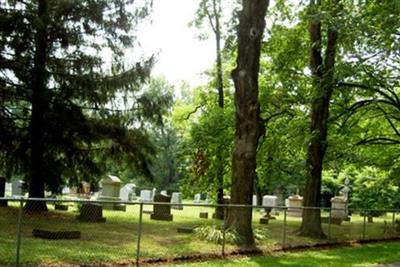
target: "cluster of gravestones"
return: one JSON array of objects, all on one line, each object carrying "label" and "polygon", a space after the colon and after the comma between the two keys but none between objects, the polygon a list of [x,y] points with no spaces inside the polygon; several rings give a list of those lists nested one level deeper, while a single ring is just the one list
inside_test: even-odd
[{"label": "cluster of gravestones", "polygon": [[[126,211],[126,205],[117,202],[126,202],[136,200],[136,185],[131,183],[122,186],[121,180],[115,176],[109,175],[101,180],[102,192],[95,194],[96,199],[110,203],[94,204],[83,204],[80,210],[80,214],[77,218],[83,221],[89,221],[102,222],[106,220],[102,216],[102,209],[119,210]],[[155,188],[152,190],[141,190],[139,200],[144,203],[149,202],[157,202],[166,204],[154,204],[153,211],[145,211],[151,214],[151,219],[158,220],[172,220],[171,209],[183,209],[182,200],[182,193],[174,191],[170,197],[164,189],[159,195]],[[347,179],[342,191],[343,195],[331,199],[331,205],[332,209],[330,218],[322,218],[323,223],[341,224],[342,220],[350,220],[347,209],[347,202],[349,190],[349,182]],[[264,216],[260,218],[260,223],[266,224],[276,213],[272,207],[284,205],[278,196],[270,195],[265,195],[262,199],[262,206],[264,206]],[[11,184],[7,183],[5,177],[0,177],[0,197],[4,197],[9,190],[8,195],[15,196],[19,196],[24,195],[22,181],[15,181]],[[287,208],[287,217],[302,217],[302,204],[303,198],[298,195],[294,195],[287,198],[284,204]],[[206,204],[209,203],[209,194],[202,201],[202,195],[199,193],[194,196],[193,203],[202,203]],[[68,210],[68,206],[60,203],[55,203],[55,210]],[[207,218],[209,217],[207,212],[200,212],[200,218]],[[252,204],[257,206],[257,198],[254,194]],[[62,193],[70,193],[70,188],[64,188]],[[7,201],[0,201],[0,206],[7,206]],[[229,198],[224,198],[224,204],[229,204]],[[83,191],[91,189],[84,188]]]}]

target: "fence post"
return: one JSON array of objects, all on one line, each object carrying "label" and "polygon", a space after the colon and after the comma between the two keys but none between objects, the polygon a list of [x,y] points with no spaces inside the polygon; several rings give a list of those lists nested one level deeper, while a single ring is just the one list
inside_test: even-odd
[{"label": "fence post", "polygon": [[141,235],[142,227],[142,221],[143,207],[143,203],[140,203],[139,215],[138,232],[137,242],[136,257],[136,266],[139,266],[140,250]]},{"label": "fence post", "polygon": [[287,207],[285,207],[284,210],[284,214],[283,229],[282,245],[282,249],[285,249],[286,245],[286,232],[287,216]]},{"label": "fence post", "polygon": [[226,234],[226,222],[227,212],[227,208],[228,207],[224,206],[223,222],[222,237],[222,256],[224,259],[225,255],[225,246],[226,238],[225,240]]},{"label": "fence post", "polygon": [[16,240],[16,259],[15,266],[18,267],[19,265],[20,259],[20,255],[21,237],[21,226],[22,222],[23,206],[23,200],[21,197],[20,201],[20,205],[18,215],[17,229]]},{"label": "fence post", "polygon": [[362,238],[364,241],[366,234],[366,211],[364,211],[363,224],[363,233]]},{"label": "fence post", "polygon": [[328,240],[332,239],[331,238],[331,225],[332,207],[330,207],[329,212],[328,227]]}]

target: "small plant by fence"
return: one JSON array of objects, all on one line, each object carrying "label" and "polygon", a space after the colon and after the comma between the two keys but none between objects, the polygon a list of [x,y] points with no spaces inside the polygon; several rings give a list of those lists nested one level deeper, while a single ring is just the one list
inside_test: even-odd
[{"label": "small plant by fence", "polygon": [[[314,239],[297,236],[296,231],[300,226],[303,207],[293,208],[278,206],[271,207],[242,205],[174,204],[162,202],[126,202],[81,200],[2,198],[9,205],[0,208],[0,265],[13,266],[28,266],[42,264],[72,264],[95,265],[99,263],[122,263],[139,266],[141,262],[160,261],[164,260],[193,258],[201,256],[213,258],[222,257],[246,248],[240,245],[240,237],[227,227],[226,217],[231,209],[252,209],[253,222],[252,226],[257,249],[261,251],[286,250],[294,247],[338,243],[351,240],[391,239],[400,237],[400,224],[396,217],[400,210],[345,210],[325,208],[307,208],[321,210],[322,223],[327,239]],[[30,212],[24,208],[28,200],[40,206],[44,201],[50,211],[44,212]],[[224,219],[213,219],[216,206],[222,206],[224,210]],[[346,213],[345,217],[337,218],[337,212]]]}]

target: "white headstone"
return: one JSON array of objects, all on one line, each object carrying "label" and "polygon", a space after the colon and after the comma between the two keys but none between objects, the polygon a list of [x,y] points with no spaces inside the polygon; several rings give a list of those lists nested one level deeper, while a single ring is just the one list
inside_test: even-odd
[{"label": "white headstone", "polygon": [[209,204],[210,202],[210,195],[208,192],[206,195],[205,204]]},{"label": "white headstone", "polygon": [[252,200],[252,204],[253,206],[257,206],[258,202],[257,199],[257,195],[253,195]]},{"label": "white headstone", "polygon": [[271,195],[264,195],[263,198],[262,205],[265,206],[269,207],[273,207],[277,205],[277,196]]},{"label": "white headstone", "polygon": [[141,190],[140,193],[140,200],[143,202],[152,202],[152,191],[148,190]]},{"label": "white headstone", "polygon": [[193,203],[200,203],[201,201],[201,195],[202,194],[199,193],[195,194],[194,198]]},{"label": "white headstone", "polygon": [[166,196],[168,195],[168,194],[166,190],[163,190],[159,193]]},{"label": "white headstone", "polygon": [[12,183],[12,196],[19,196],[23,195],[23,192],[22,187],[24,183],[22,180],[18,180],[13,182]]},{"label": "white headstone", "polygon": [[[171,204],[182,204],[182,193],[178,192],[173,192],[171,198]],[[171,206],[173,209],[177,209],[182,210],[183,208],[183,206],[181,205],[173,205]]]},{"label": "white headstone", "polygon": [[119,200],[120,194],[120,190],[122,182],[121,181],[117,176],[107,175],[109,176],[107,176],[101,180],[102,187],[101,198],[111,200]]},{"label": "white headstone", "polygon": [[340,219],[344,219],[348,217],[347,210],[347,201],[345,197],[335,197],[331,199],[331,204],[332,209],[331,214],[332,218]]},{"label": "white headstone", "polygon": [[[98,200],[107,201],[121,201],[120,196],[120,190],[122,182],[121,181],[117,176],[107,175],[109,176],[107,176],[101,180],[102,189],[99,198],[98,196]],[[126,208],[123,204],[111,203],[103,203],[102,205],[104,209],[115,210],[125,210]]]},{"label": "white headstone", "polygon": [[67,186],[65,186],[62,190],[62,194],[65,195],[71,194],[70,193],[70,188]]},{"label": "white headstone", "polygon": [[120,197],[122,201],[131,201],[135,194],[136,185],[132,183],[129,183],[125,185],[120,189]]},{"label": "white headstone", "polygon": [[287,205],[288,209],[287,210],[287,216],[296,217],[302,217],[302,211],[301,206],[302,208],[303,197],[302,197],[298,195],[293,195],[295,196],[290,196],[287,200]]},{"label": "white headstone", "polygon": [[151,198],[153,202],[154,200],[154,198],[157,192],[156,188],[154,188],[152,189],[152,193]]},{"label": "white headstone", "polygon": [[12,194],[12,184],[10,183],[6,183],[5,188],[5,196],[11,196]]}]

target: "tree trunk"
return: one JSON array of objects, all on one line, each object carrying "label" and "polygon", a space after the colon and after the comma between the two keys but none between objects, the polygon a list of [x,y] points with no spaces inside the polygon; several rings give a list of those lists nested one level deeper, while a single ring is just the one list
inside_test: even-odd
[{"label": "tree trunk", "polygon": [[[323,166],[323,161],[327,147],[327,135],[330,101],[334,86],[334,67],[336,50],[337,34],[336,29],[332,26],[328,28],[327,43],[324,60],[321,53],[321,26],[320,17],[318,11],[321,2],[316,3],[312,0],[310,2],[310,10],[316,12],[310,21],[309,27],[309,31],[311,43],[310,66],[312,73],[314,94],[311,111],[310,143],[308,147],[306,165],[306,184],[304,192],[304,207],[321,207],[321,178]],[[320,216],[321,212],[319,209],[303,209],[302,224],[300,230],[300,235],[318,238],[324,238],[325,236],[322,229]],[[334,3],[338,4],[338,1]]]},{"label": "tree trunk", "polygon": [[[29,179],[29,197],[38,198],[44,198],[44,191],[45,187],[44,180],[44,162],[43,158],[44,154],[44,116],[47,108],[46,83],[46,64],[48,37],[47,34],[47,21],[48,5],[47,0],[38,0],[38,19],[36,23],[37,27],[35,38],[35,49],[34,66],[32,74],[31,91],[32,89],[32,111],[30,129],[30,138],[31,153]],[[47,211],[46,203],[41,201],[30,201],[26,204],[25,209],[31,211]]]},{"label": "tree trunk", "polygon": [[[221,34],[220,19],[221,7],[219,1],[213,0],[213,16],[215,19],[215,25],[214,30],[216,45],[216,59],[217,75],[216,79],[218,95],[218,106],[222,111],[224,108],[224,92],[222,70],[221,42]],[[216,169],[217,191],[217,204],[223,204],[224,192],[224,165],[223,158],[221,150],[217,150],[216,159]],[[216,219],[224,220],[224,208],[218,206],[215,211]]]},{"label": "tree trunk", "polygon": [[[268,0],[243,0],[243,8],[239,15],[239,23],[237,32],[238,38],[238,45],[237,66],[232,72],[232,76],[235,86],[235,118],[236,122],[235,141],[232,163],[232,177],[231,200],[231,204],[247,204],[251,206],[256,167],[256,153],[260,136],[262,135],[264,130],[260,115],[260,105],[258,99],[258,79],[261,44],[263,33],[265,26],[265,17],[269,2]],[[233,208],[229,211],[228,218],[228,226],[236,231],[244,245],[254,245],[254,240],[252,229],[252,209],[248,208]]]}]

